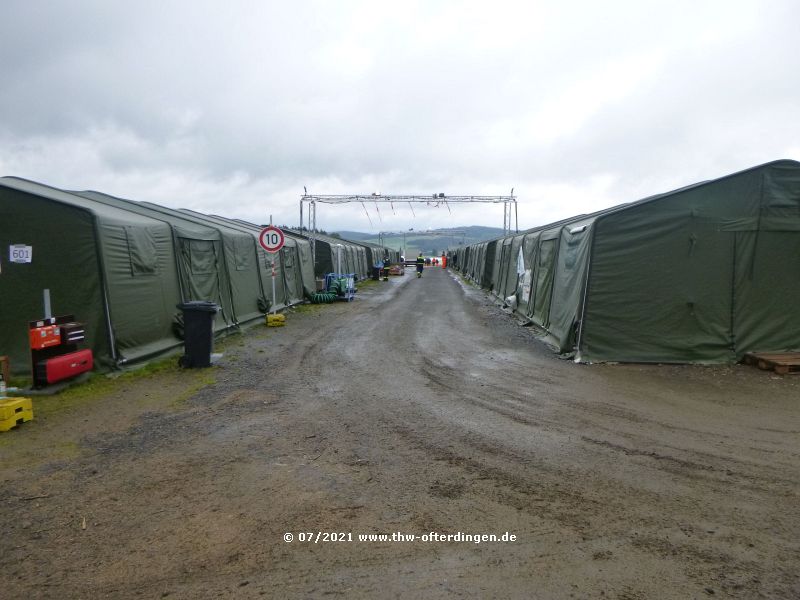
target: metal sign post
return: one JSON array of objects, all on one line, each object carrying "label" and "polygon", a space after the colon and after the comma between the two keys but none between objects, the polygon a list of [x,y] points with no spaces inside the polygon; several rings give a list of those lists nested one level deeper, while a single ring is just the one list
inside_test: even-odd
[{"label": "metal sign post", "polygon": [[259,237],[259,242],[263,249],[272,255],[271,262],[272,294],[272,313],[276,314],[276,295],[275,280],[276,276],[275,261],[275,254],[281,250],[285,243],[285,235],[280,229],[270,224],[270,225],[262,230]]},{"label": "metal sign post", "polygon": [[271,263],[271,269],[272,291],[272,314],[276,314],[276,297],[275,278],[276,278],[275,261],[274,254]]}]

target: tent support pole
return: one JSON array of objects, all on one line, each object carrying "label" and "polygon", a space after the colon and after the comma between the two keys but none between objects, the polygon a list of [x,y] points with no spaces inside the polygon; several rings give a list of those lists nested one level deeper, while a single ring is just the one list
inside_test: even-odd
[{"label": "tent support pole", "polygon": [[102,247],[99,235],[99,223],[95,214],[93,214],[92,218],[94,229],[95,244],[98,250],[97,258],[98,258],[100,278],[103,297],[103,305],[104,313],[108,335],[108,339],[112,359],[116,365],[124,363],[124,360],[120,361],[116,349],[116,342],[113,329],[110,311],[108,289],[104,262],[101,250]]},{"label": "tent support pole", "polygon": [[584,281],[578,333],[576,343],[576,353],[574,361],[577,362],[582,362],[581,351],[586,309],[586,304],[588,293],[588,283],[592,264],[593,254],[594,230],[592,227],[592,241],[589,245],[589,253]]},{"label": "tent support pole", "polygon": [[43,292],[44,311],[44,315],[45,319],[50,319],[52,316],[51,302],[50,291],[49,289],[44,289]]},{"label": "tent support pole", "polygon": [[313,261],[316,266],[316,245],[315,241],[316,223],[316,202],[312,200],[309,207],[309,233],[311,245],[312,255]]}]

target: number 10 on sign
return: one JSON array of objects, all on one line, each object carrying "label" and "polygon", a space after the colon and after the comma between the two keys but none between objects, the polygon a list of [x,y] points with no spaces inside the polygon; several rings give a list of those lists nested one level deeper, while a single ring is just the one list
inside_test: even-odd
[{"label": "number 10 on sign", "polygon": [[271,225],[262,229],[259,238],[260,245],[269,253],[276,253],[284,246],[285,240],[284,233],[278,228]]},{"label": "number 10 on sign", "polygon": [[262,230],[259,237],[259,242],[264,250],[273,255],[271,263],[272,269],[272,311],[275,315],[276,307],[275,279],[276,275],[274,254],[279,252],[284,245],[285,239],[284,233],[278,228],[271,225]]}]

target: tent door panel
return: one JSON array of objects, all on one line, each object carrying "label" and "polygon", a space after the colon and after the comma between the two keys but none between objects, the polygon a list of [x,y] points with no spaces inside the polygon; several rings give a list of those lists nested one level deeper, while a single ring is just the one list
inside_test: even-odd
[{"label": "tent door panel", "polygon": [[181,274],[187,296],[186,301],[200,300],[211,301],[222,304],[218,275],[219,265],[217,261],[217,254],[214,241],[179,238],[180,252],[182,265]]},{"label": "tent door panel", "polygon": [[295,261],[295,247],[284,247],[282,253],[284,276],[284,280],[286,291],[286,305],[293,303],[302,298],[302,294],[298,294],[298,285]]},{"label": "tent door panel", "polygon": [[496,283],[495,293],[502,298],[507,278],[507,267],[509,259],[509,252],[510,246],[504,243],[501,247],[500,258],[500,266],[498,276],[498,280]]},{"label": "tent door panel", "polygon": [[552,239],[542,241],[539,249],[538,264],[536,272],[536,282],[534,296],[534,302],[533,319],[543,326],[546,326],[549,309],[555,261],[555,251],[556,239]]},{"label": "tent door panel", "polygon": [[733,284],[732,330],[736,357],[741,358],[745,353],[755,351],[800,350],[800,306],[796,300],[800,295],[800,231],[762,231],[735,232],[735,274]]},{"label": "tent door panel", "polygon": [[521,285],[522,294],[520,298],[521,305],[524,304],[525,308],[524,314],[529,318],[533,316],[534,301],[536,286],[536,277],[539,253],[538,248],[538,237],[534,238],[526,239],[526,244],[523,250],[527,265],[526,272]]}]

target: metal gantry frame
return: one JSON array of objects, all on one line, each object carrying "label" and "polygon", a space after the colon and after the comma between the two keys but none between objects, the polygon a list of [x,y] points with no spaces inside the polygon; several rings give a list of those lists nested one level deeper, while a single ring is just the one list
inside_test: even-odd
[{"label": "metal gantry frame", "polygon": [[[486,203],[497,204],[502,203],[504,208],[503,225],[504,235],[511,234],[513,217],[514,230],[518,232],[518,221],[517,202],[513,187],[509,196],[489,196],[467,195],[448,196],[442,193],[427,195],[384,195],[375,193],[367,195],[352,194],[334,195],[325,195],[309,194],[305,188],[300,200],[300,231],[306,230],[311,246],[312,254],[315,259],[315,238],[317,226],[316,212],[317,203],[332,204],[361,203],[365,210],[367,202],[374,203],[391,204],[394,209],[394,203],[407,203],[413,212],[412,204],[422,204],[438,207],[444,205],[449,209],[449,204],[470,203]],[[307,226],[304,220],[304,211],[308,220]],[[304,204],[309,204],[305,212]]]}]

